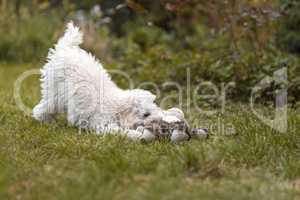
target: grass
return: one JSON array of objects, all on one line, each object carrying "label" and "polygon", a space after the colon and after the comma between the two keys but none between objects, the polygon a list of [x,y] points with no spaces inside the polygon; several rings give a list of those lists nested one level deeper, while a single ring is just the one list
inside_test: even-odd
[{"label": "grass", "polygon": [[[230,106],[227,112],[221,115],[208,117],[196,113],[189,115],[189,120],[193,122],[201,121],[216,124],[220,120],[234,125],[236,134],[231,136],[217,135],[216,130],[212,130],[214,135],[209,140],[197,141],[192,141],[177,145],[162,141],[149,144],[134,143],[120,137],[102,137],[89,134],[79,134],[75,128],[67,126],[65,121],[61,120],[52,124],[42,124],[25,115],[16,107],[13,96],[13,83],[20,74],[27,69],[39,67],[31,64],[19,66],[1,64],[0,69],[0,194],[0,199],[129,199],[275,199],[300,199],[300,111],[289,110],[289,130],[286,134],[278,133],[261,123],[249,110],[248,106],[238,104]],[[38,75],[25,81],[22,88],[23,100],[32,107],[39,99],[39,90]],[[267,112],[269,108],[261,108]]]}]

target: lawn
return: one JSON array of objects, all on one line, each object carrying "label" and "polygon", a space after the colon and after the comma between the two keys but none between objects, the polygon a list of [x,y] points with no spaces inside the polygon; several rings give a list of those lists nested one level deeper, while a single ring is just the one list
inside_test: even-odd
[{"label": "lawn", "polygon": [[[191,141],[180,144],[171,144],[166,141],[159,141],[148,144],[136,143],[121,137],[103,137],[90,134],[79,134],[75,128],[69,127],[64,120],[59,120],[55,123],[49,124],[42,124],[23,114],[16,106],[13,96],[13,88],[14,82],[21,73],[27,69],[36,68],[40,65],[15,65],[1,64],[0,70],[0,199],[131,199],[264,199],[300,199],[300,112],[290,109],[288,113],[288,133],[279,133],[266,126],[251,113],[248,105],[238,104],[232,104],[225,113],[213,116],[205,116],[195,111],[188,115],[189,120],[193,122],[200,120],[206,123],[216,124],[220,121],[232,124],[235,128],[235,134],[218,134],[216,130],[211,130],[211,137],[206,140]],[[34,76],[24,82],[22,89],[23,99],[26,104],[32,107],[39,100],[39,87],[38,76]],[[268,112],[269,108],[261,107],[261,110]]]}]

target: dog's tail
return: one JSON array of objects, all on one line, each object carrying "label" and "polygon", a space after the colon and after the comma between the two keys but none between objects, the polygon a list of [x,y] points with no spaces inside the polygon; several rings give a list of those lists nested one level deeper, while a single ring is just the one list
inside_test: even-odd
[{"label": "dog's tail", "polygon": [[74,47],[79,46],[82,42],[83,35],[81,31],[80,32],[79,27],[75,26],[74,26],[73,22],[69,22],[67,25],[67,27],[64,36],[60,38],[56,46],[57,49],[61,48],[70,47]]}]

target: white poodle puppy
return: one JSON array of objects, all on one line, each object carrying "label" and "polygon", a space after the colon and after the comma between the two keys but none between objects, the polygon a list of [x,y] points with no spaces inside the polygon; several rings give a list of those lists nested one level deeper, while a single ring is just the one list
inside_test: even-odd
[{"label": "white poodle puppy", "polygon": [[48,122],[54,118],[55,114],[62,113],[66,113],[68,122],[72,125],[83,127],[93,130],[97,133],[122,133],[135,140],[143,138],[143,132],[134,130],[143,122],[160,121],[163,115],[163,111],[154,103],[155,95],[147,91],[139,89],[129,90],[123,90],[116,86],[106,71],[97,59],[89,53],[79,47],[82,42],[82,32],[70,22],[67,26],[64,36],[60,38],[54,49],[50,49],[48,56],[48,61],[44,66],[42,70],[41,87],[42,98],[39,103],[33,110],[33,117],[39,121]]},{"label": "white poodle puppy", "polygon": [[74,23],[69,23],[64,36],[60,38],[54,49],[50,49],[48,56],[48,61],[44,66],[42,70],[41,87],[42,98],[39,103],[33,110],[33,117],[38,120],[44,122],[50,122],[58,113],[66,113],[68,122],[72,125],[93,131],[99,134],[125,134],[129,139],[138,140],[151,141],[157,138],[168,137],[173,142],[187,140],[192,136],[197,138],[207,136],[207,130],[201,129],[189,130],[188,123],[185,121],[183,112],[179,108],[174,108],[164,111],[154,103],[155,95],[147,91],[139,89],[129,90],[123,90],[116,86],[106,71],[95,57],[79,47],[82,42],[82,34],[79,29],[72,24]]}]

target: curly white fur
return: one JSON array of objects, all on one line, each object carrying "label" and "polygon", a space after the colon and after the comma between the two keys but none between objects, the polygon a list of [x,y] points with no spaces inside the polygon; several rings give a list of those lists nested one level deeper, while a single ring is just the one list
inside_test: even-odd
[{"label": "curly white fur", "polygon": [[[122,90],[113,82],[108,74],[97,59],[92,55],[79,47],[82,42],[82,34],[79,29],[72,24],[74,23],[69,23],[64,36],[60,38],[54,49],[49,50],[47,62],[41,70],[41,89],[42,97],[38,105],[33,108],[33,117],[39,121],[48,122],[52,120],[57,113],[66,113],[68,122],[73,125],[80,126],[84,123],[85,128],[93,129],[98,133],[110,133],[114,130],[125,134],[132,139],[139,139],[143,138],[143,133],[133,130],[138,124],[146,120],[160,120],[162,117],[162,111],[154,102],[155,96],[147,91],[138,89],[134,90]],[[150,113],[149,117],[144,118],[146,113]]]}]

